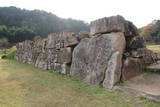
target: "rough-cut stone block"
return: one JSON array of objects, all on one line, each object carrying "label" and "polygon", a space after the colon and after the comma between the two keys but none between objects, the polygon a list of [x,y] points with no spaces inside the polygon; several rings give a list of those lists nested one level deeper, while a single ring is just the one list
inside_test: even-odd
[{"label": "rough-cut stone block", "polygon": [[134,37],[130,40],[131,41],[127,43],[129,43],[127,46],[128,49],[135,50],[141,48],[145,48],[146,47],[144,38],[140,36],[136,36]]},{"label": "rough-cut stone block", "polygon": [[67,47],[69,48],[63,48],[58,51],[57,58],[57,63],[61,63],[59,64],[66,63],[71,63],[72,54],[72,50],[71,47]]},{"label": "rough-cut stone block", "polygon": [[102,33],[117,32],[122,32],[126,35],[124,36],[134,36],[138,35],[138,31],[136,27],[130,22],[125,20],[122,16],[118,15],[117,16],[107,17],[96,20],[91,22],[91,25],[90,32],[92,35],[100,33],[100,34]]},{"label": "rough-cut stone block", "polygon": [[122,54],[121,56],[120,52],[116,51],[118,52],[113,53],[109,61],[108,62],[108,67],[105,73],[105,78],[103,82],[103,87],[110,89],[112,89],[115,84],[119,81],[120,81],[121,72],[122,62]]},{"label": "rough-cut stone block", "polygon": [[152,51],[148,49],[144,48],[140,48],[134,51],[131,51],[131,56],[135,58],[139,58],[141,62],[142,65],[146,65],[151,64],[155,62],[157,58],[155,53]]},{"label": "rough-cut stone block", "polygon": [[41,68],[47,70],[48,68],[47,54],[43,53],[41,53],[38,57],[35,64],[36,67]]},{"label": "rough-cut stone block", "polygon": [[[125,39],[123,33],[111,33],[109,34],[104,34],[100,36],[87,39],[83,39],[75,49],[74,48],[73,54],[73,58],[71,68],[71,75],[79,78],[83,80],[88,83],[95,84],[99,85],[99,84],[103,83],[104,79],[110,80],[108,79],[110,78],[111,84],[104,84],[108,87],[113,87],[113,86],[120,78],[121,61],[123,50],[124,52],[125,44]],[[119,67],[113,69],[107,65],[111,62],[118,61],[119,62],[115,63],[115,67]],[[108,78],[107,76],[104,76],[106,71],[108,71],[113,72],[112,75],[108,74]],[[111,76],[113,77],[118,77],[115,79],[116,78],[111,78]]]},{"label": "rough-cut stone block", "polygon": [[80,41],[85,38],[89,38],[90,36],[89,32],[88,32],[82,31],[84,32],[79,32],[79,33],[78,37],[77,37],[79,41]]},{"label": "rough-cut stone block", "polygon": [[74,46],[78,44],[78,41],[75,34],[73,32],[65,31],[63,32],[51,34],[48,36],[48,42],[46,47],[49,48],[54,48],[58,49],[68,47]]},{"label": "rough-cut stone block", "polygon": [[156,56],[155,60],[157,61],[160,60],[160,52],[155,52],[155,58]]},{"label": "rough-cut stone block", "polygon": [[122,80],[124,81],[129,79],[140,74],[141,72],[141,64],[140,59],[136,58],[128,57],[124,62],[122,72]]},{"label": "rough-cut stone block", "polygon": [[54,71],[52,72],[57,72],[61,74],[69,74],[70,72],[70,65],[64,64],[55,63],[54,66]]}]

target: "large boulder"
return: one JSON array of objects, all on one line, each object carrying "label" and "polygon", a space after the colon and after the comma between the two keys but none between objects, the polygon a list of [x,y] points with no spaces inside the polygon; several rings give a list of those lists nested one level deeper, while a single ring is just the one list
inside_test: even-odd
[{"label": "large boulder", "polygon": [[16,54],[15,59],[21,61],[25,63],[31,63],[31,58],[30,60],[31,55],[31,51],[33,48],[33,41],[27,40],[26,41],[19,43],[16,45],[17,49],[17,53]]},{"label": "large boulder", "polygon": [[33,39],[32,41],[28,40],[25,41],[17,44],[17,53],[15,57],[15,59],[16,59],[25,63],[31,64],[37,67],[47,70],[49,69],[55,71],[53,72],[58,72],[64,74],[68,74],[70,69],[71,61],[72,57],[72,53],[73,49],[78,43],[79,42],[75,34],[75,33],[69,31],[65,31],[63,32],[62,32],[51,34],[46,38],[44,39],[38,36]]},{"label": "large boulder", "polygon": [[48,41],[46,45],[47,48],[54,48],[58,49],[63,48],[70,47],[74,46],[78,44],[78,41],[76,37],[75,33],[69,31],[65,31],[63,32],[62,32],[51,34],[48,36]]},{"label": "large boulder", "polygon": [[123,64],[122,75],[122,80],[124,81],[136,76],[140,74],[141,73],[141,69],[142,65],[141,67],[141,62],[139,58],[137,58],[129,57],[125,59]]},{"label": "large boulder", "polygon": [[129,41],[128,42],[127,49],[131,50],[135,50],[141,48],[146,48],[146,46],[144,38],[140,36],[136,36],[134,37]]},{"label": "large boulder", "polygon": [[99,34],[114,32],[122,32],[126,35],[124,36],[136,36],[138,35],[138,31],[136,27],[134,26],[132,22],[126,21],[122,16],[118,15],[117,16],[107,17],[96,20],[91,22],[91,25],[90,32],[92,35],[97,34],[101,33]]},{"label": "large boulder", "polygon": [[45,53],[40,53],[40,54],[37,58],[35,65],[36,67],[46,70],[48,69],[48,59],[47,61],[48,57],[47,59],[48,55]]},{"label": "large boulder", "polygon": [[155,57],[156,55],[155,61],[159,61],[160,59],[160,52],[155,52]]},{"label": "large boulder", "polygon": [[103,87],[111,89],[111,87],[112,89],[114,85],[119,81],[120,81],[121,74],[122,60],[122,52],[121,54],[118,50],[117,52],[114,52],[111,57],[109,61],[108,62],[107,68],[108,67],[105,72],[105,77],[103,83]]},{"label": "large boulder", "polygon": [[57,63],[63,64],[63,63],[67,64],[65,63],[71,63],[72,54],[72,50],[69,46],[68,48],[63,48],[58,51],[57,56]]},{"label": "large boulder", "polygon": [[131,51],[131,57],[138,58],[140,59],[142,65],[148,65],[154,63],[155,63],[156,59],[157,61],[157,57],[156,53],[155,53],[152,51],[148,49],[144,48],[140,48],[135,51]]},{"label": "large boulder", "polygon": [[[97,37],[97,36],[90,38],[83,39],[74,50],[73,53],[71,69],[71,75],[79,78],[85,81],[85,82],[98,85],[103,83],[104,80],[108,82],[104,82],[104,87],[112,88],[114,84],[120,80],[121,71],[122,55],[123,52],[125,47],[125,41],[124,34],[119,32],[117,33],[103,34]],[[113,64],[113,66],[111,67],[109,66]]]},{"label": "large boulder", "polygon": [[61,74],[67,74],[65,75],[70,74],[70,65],[64,63],[64,64],[55,63],[54,66],[54,71]]},{"label": "large boulder", "polygon": [[86,38],[89,38],[90,37],[90,33],[85,31],[80,31],[82,32],[79,32],[78,38],[77,36],[79,43],[82,39]]}]

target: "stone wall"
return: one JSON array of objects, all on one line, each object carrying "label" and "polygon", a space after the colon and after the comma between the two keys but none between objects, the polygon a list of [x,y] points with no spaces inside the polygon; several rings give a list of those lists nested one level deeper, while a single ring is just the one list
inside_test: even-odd
[{"label": "stone wall", "polygon": [[43,39],[39,37],[34,38],[34,40],[33,41],[27,40],[21,43],[18,43],[17,46],[17,53],[15,57],[15,59],[21,61],[25,63],[31,64],[39,68],[41,68],[47,70],[51,70],[64,74],[69,74],[71,64],[72,56],[72,52],[74,48],[78,43],[78,41],[75,34],[72,32],[68,31],[64,31],[59,33],[51,34],[45,39]]},{"label": "stone wall", "polygon": [[137,29],[132,22],[126,20],[121,16],[117,16],[107,17],[100,19],[91,22],[91,26],[90,33],[85,32],[81,32],[77,35],[70,31],[66,31],[58,33],[50,34],[47,38],[43,39],[39,37],[34,38],[32,41],[28,40],[17,44],[17,53],[14,59],[21,61],[25,63],[31,64],[37,67],[48,70],[52,70],[59,73],[64,74],[70,75],[78,78],[88,83],[97,85],[101,85],[106,88],[113,88],[114,85],[121,80],[126,80],[131,78],[141,73],[141,68],[143,65],[153,63],[156,58],[153,52],[145,48],[145,42],[139,34]]}]

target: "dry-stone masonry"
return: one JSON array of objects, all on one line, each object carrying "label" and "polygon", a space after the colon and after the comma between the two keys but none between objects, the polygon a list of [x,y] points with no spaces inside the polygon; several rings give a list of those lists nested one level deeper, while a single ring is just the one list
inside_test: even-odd
[{"label": "dry-stone masonry", "polygon": [[66,31],[58,33],[52,34],[50,34],[47,39],[43,39],[39,37],[34,38],[34,40],[32,41],[27,40],[21,43],[17,44],[17,55],[15,56],[15,60],[16,59],[23,62],[34,65],[34,66],[47,70],[53,70],[56,72],[58,72],[64,74],[69,74],[71,63],[72,57],[72,53],[73,49],[78,43],[78,41],[75,34],[72,32]]},{"label": "dry-stone masonry", "polygon": [[139,34],[137,29],[132,22],[125,20],[122,16],[118,15],[117,16],[107,17],[93,21],[91,24],[90,33],[86,32],[80,32],[78,36],[74,32],[67,31],[51,34],[47,38],[43,39],[39,37],[34,38],[32,41],[28,40],[17,44],[17,54],[14,58],[25,63],[31,64],[37,67],[48,70],[52,70],[59,73],[64,74],[70,75],[78,78],[88,83],[98,85],[102,85],[103,87],[111,89],[118,82],[122,80],[126,80],[131,78],[141,73],[141,69],[144,65],[154,63],[157,57],[153,52],[145,48],[145,42],[143,38]]}]

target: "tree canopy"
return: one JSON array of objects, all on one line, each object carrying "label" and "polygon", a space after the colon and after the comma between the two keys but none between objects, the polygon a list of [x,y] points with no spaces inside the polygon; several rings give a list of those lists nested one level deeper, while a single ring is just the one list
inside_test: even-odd
[{"label": "tree canopy", "polygon": [[10,43],[14,43],[22,41],[28,39],[32,39],[33,37],[38,35],[42,37],[46,37],[48,34],[58,32],[65,30],[70,30],[76,33],[80,32],[81,31],[89,31],[89,24],[84,22],[85,21],[70,19],[64,19],[59,17],[55,15],[54,14],[39,10],[31,10],[33,11],[18,8],[14,7],[0,7],[0,38],[7,38]]},{"label": "tree canopy", "polygon": [[141,28],[140,31],[140,35],[143,36],[148,43],[156,43],[160,44],[160,20],[156,20],[154,21],[150,24],[148,24],[148,25]]}]

